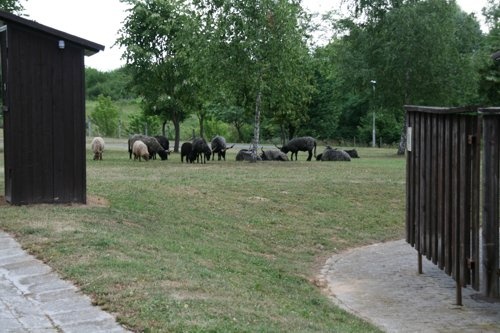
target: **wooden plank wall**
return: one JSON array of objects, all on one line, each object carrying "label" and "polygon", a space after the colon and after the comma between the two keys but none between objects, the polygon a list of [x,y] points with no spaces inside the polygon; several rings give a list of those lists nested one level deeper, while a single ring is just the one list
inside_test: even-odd
[{"label": "wooden plank wall", "polygon": [[470,285],[477,290],[479,286],[479,190],[480,165],[479,124],[478,115],[464,114],[452,109],[439,109],[412,107],[407,107],[407,124],[411,132],[410,143],[411,151],[407,151],[407,191],[406,230],[407,240],[421,255],[425,256],[457,281],[457,285],[463,286]]},{"label": "wooden plank wall", "polygon": [[6,188],[6,197],[12,204],[86,202],[85,118],[84,73],[84,49],[66,42],[64,50],[58,47],[59,40],[52,36],[13,24],[8,25],[8,58],[7,79],[8,121],[5,125],[6,149],[6,184],[12,184],[11,188]]}]

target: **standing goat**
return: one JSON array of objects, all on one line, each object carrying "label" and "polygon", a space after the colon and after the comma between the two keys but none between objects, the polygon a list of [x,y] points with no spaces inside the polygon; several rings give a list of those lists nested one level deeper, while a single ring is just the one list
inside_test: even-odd
[{"label": "standing goat", "polygon": [[134,156],[134,160],[138,160],[141,161],[141,158],[145,160],[146,162],[149,158],[149,154],[148,149],[146,144],[140,140],[135,140],[132,147],[132,152]]},{"label": "standing goat", "polygon": [[102,154],[104,150],[104,145],[105,145],[104,141],[102,137],[95,137],[92,141],[91,143],[91,147],[94,154],[94,160],[102,160]]},{"label": "standing goat", "polygon": [[312,137],[309,136],[305,137],[301,137],[295,138],[291,140],[281,148],[276,146],[279,149],[286,154],[291,151],[291,159],[293,162],[293,157],[295,153],[295,160],[297,160],[298,151],[308,151],[309,155],[306,161],[311,161],[313,154],[313,149],[315,158],[316,156],[316,149],[317,145],[316,140]]},{"label": "standing goat", "polygon": [[206,160],[210,161],[210,157],[212,153],[212,151],[204,138],[195,138],[192,143],[192,149],[191,156],[193,160],[196,159],[197,163],[200,163],[200,159],[201,159],[201,163],[206,163]]},{"label": "standing goat", "polygon": [[219,154],[218,155],[218,159],[220,162],[221,158],[221,157],[225,160],[226,151],[231,148],[234,147],[234,143],[231,147],[227,147],[225,138],[221,136],[216,136],[212,139],[211,143],[212,155],[212,160],[215,160],[215,153]]}]

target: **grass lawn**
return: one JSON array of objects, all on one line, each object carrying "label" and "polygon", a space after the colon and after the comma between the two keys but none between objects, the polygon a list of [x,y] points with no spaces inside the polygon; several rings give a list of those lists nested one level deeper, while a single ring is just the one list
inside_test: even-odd
[{"label": "grass lawn", "polygon": [[[395,156],[395,149],[358,148],[361,158],[348,162],[306,162],[306,153],[299,153],[299,162],[235,162],[235,150],[228,150],[228,161],[211,161],[206,164],[180,164],[180,154],[172,154],[168,161],[133,162],[125,150],[105,150],[102,162],[93,161],[91,153],[87,155],[87,179],[88,205],[41,205],[19,206],[0,205],[0,228],[15,235],[24,247],[51,266],[64,277],[73,281],[101,307],[117,315],[119,322],[135,331],[156,332],[379,332],[376,328],[334,306],[322,290],[314,285],[314,280],[325,260],[334,253],[352,247],[404,237],[405,159]],[[3,173],[0,178],[0,191],[4,192]],[[3,172],[3,152],[0,158],[0,172]]]}]

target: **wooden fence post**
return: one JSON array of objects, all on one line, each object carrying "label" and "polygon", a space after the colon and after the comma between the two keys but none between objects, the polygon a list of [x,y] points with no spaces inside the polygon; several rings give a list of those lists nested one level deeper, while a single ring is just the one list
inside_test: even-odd
[{"label": "wooden fence post", "polygon": [[483,256],[481,264],[483,272],[482,274],[484,282],[482,289],[485,296],[495,298],[499,298],[499,192],[500,183],[499,172],[500,145],[498,141],[498,136],[500,133],[500,108],[479,109],[483,116],[483,142],[484,146],[483,173],[483,189],[484,193],[483,206],[482,242]]}]

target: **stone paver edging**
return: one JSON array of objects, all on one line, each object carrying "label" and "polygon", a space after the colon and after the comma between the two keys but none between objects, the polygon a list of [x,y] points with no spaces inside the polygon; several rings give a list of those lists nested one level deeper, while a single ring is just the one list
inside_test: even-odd
[{"label": "stone paver edging", "polygon": [[469,288],[462,289],[463,306],[455,306],[455,281],[424,257],[423,264],[423,275],[417,273],[417,251],[404,241],[400,240],[353,249],[333,256],[328,260],[321,271],[319,278],[328,289],[328,293],[336,304],[350,312],[372,323],[387,332],[500,332],[500,302],[488,302],[477,297],[479,293]]},{"label": "stone paver edging", "polygon": [[7,234],[0,231],[0,332],[47,332],[79,332],[108,333],[129,332],[117,324],[113,316],[92,305],[91,300],[86,296],[80,293],[74,285],[61,279],[50,267],[26,253],[14,239]]}]

